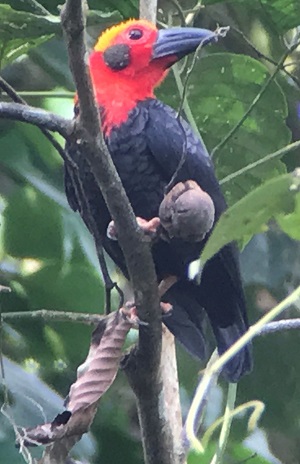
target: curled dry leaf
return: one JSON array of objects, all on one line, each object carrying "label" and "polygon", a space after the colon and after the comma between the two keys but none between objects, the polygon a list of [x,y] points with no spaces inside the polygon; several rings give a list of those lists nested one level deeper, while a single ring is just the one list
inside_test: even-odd
[{"label": "curled dry leaf", "polygon": [[122,353],[122,347],[131,325],[130,321],[124,318],[120,310],[109,315],[101,321],[93,332],[89,353],[84,363],[78,368],[77,375],[77,379],[71,387],[66,403],[66,410],[60,414],[50,423],[41,425],[31,429],[23,429],[18,443],[26,446],[31,445],[48,444],[59,440],[58,447],[64,446],[65,448],[70,437],[77,437],[78,440],[83,433],[87,432],[96,412],[98,403],[103,394],[106,392],[114,380],[118,370],[120,358]]},{"label": "curled dry leaf", "polygon": [[213,226],[215,213],[214,204],[210,196],[200,188],[198,184],[191,180],[189,180],[175,185],[165,197],[160,206],[159,213],[161,224],[170,238],[179,238],[186,241],[196,242],[201,241]]}]

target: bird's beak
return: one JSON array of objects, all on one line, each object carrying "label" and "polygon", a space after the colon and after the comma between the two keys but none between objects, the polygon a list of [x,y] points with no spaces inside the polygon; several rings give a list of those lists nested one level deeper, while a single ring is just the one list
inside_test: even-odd
[{"label": "bird's beak", "polygon": [[158,35],[156,41],[153,46],[153,50],[152,59],[154,60],[160,58],[171,56],[177,59],[175,61],[196,50],[198,46],[208,44],[217,41],[219,34],[206,29],[185,27],[184,28],[178,27],[167,29],[162,29],[158,31]]}]

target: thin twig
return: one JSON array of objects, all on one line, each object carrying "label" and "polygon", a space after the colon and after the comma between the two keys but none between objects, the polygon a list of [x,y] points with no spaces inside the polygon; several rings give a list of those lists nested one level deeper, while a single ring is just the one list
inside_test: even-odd
[{"label": "thin twig", "polygon": [[[275,66],[278,66],[278,63],[273,59],[264,54],[256,48],[244,33],[237,28],[231,25],[231,29],[238,33],[248,45],[251,49],[258,57],[263,59],[267,61]],[[293,80],[296,85],[300,88],[300,80],[295,76],[286,70],[285,67],[293,63],[289,63],[286,65],[282,64],[280,70],[284,72],[287,76]],[[298,61],[295,64],[299,65]]]},{"label": "thin twig", "polygon": [[[186,100],[187,87],[188,87],[189,80],[199,57],[199,53],[203,47],[206,40],[207,39],[203,39],[198,46],[193,56],[191,65],[188,69],[186,73],[184,82],[182,87],[181,98],[180,104],[178,110],[178,118],[180,117],[183,107],[184,104]],[[223,28],[219,28],[215,31],[215,35],[217,39],[218,36],[225,37],[229,29],[229,27],[221,27]]]},{"label": "thin twig", "polygon": [[269,87],[269,86],[274,80],[281,68],[284,62],[290,53],[297,48],[300,43],[298,40],[293,46],[285,51],[278,63],[276,67],[269,77],[265,82],[261,89],[248,108],[242,117],[238,122],[220,142],[214,148],[211,153],[212,157],[232,138],[237,131],[243,124],[249,115],[261,99]]},{"label": "thin twig", "polygon": [[67,322],[67,321],[87,324],[88,325],[98,324],[104,317],[100,315],[91,313],[82,313],[59,311],[54,310],[40,309],[42,310],[30,311],[26,311],[12,312],[2,313],[2,317],[3,321],[12,321],[16,319],[42,319],[45,321],[58,321]]},{"label": "thin twig", "polygon": [[170,3],[176,8],[178,16],[179,16],[181,22],[181,26],[183,27],[186,26],[186,22],[185,18],[184,13],[180,5],[177,0],[170,0]]},{"label": "thin twig", "polygon": [[[205,144],[199,131],[186,97],[188,87],[188,83],[191,75],[195,66],[199,53],[202,48],[204,44],[205,40],[202,40],[194,53],[191,65],[188,69],[185,76],[184,83],[182,83],[178,66],[177,64],[173,64],[173,71],[178,90],[181,98],[180,99],[179,107],[177,113],[177,119],[180,126],[181,127],[184,140],[184,143],[180,160],[176,169],[169,183],[165,188],[166,194],[171,189],[176,181],[177,176],[185,162],[187,154],[187,142],[185,130],[183,128],[180,119],[182,110],[184,110],[187,118],[196,135],[197,135],[201,142],[204,151],[208,155]],[[216,30],[215,34],[216,38],[220,36],[224,37],[229,29],[229,28],[224,27]]]},{"label": "thin twig", "polygon": [[[196,435],[200,426],[200,421],[202,420],[210,390],[217,381],[219,372],[215,372],[212,376],[206,378],[202,377],[198,385],[191,404],[182,432],[182,437],[183,447],[186,453],[193,447],[195,449],[200,453],[204,453],[204,449],[199,441],[196,437]],[[215,350],[207,363],[206,370],[213,364],[218,357],[217,350]]]},{"label": "thin twig", "polygon": [[[54,91],[19,91],[18,94],[20,97],[31,98],[39,98],[37,99],[46,98],[55,98],[60,99],[58,98],[69,99],[74,99],[74,92],[63,91],[59,91],[57,92],[53,90]],[[6,98],[5,95],[1,95],[1,98]]]},{"label": "thin twig", "polygon": [[[2,313],[2,321],[9,321],[17,319],[37,319],[41,318],[45,321],[56,321],[81,323],[89,325],[97,324],[101,320],[105,318],[105,316],[93,313],[82,313],[62,311],[42,309],[41,310],[31,311],[6,312]],[[292,319],[285,319],[267,323],[255,336],[259,336],[282,332],[289,330],[300,330],[300,318],[294,318]]]},{"label": "thin twig", "polygon": [[221,464],[228,440],[232,421],[233,419],[232,412],[234,408],[236,397],[237,388],[237,384],[230,383],[228,387],[226,406],[223,421],[216,452],[210,464]]},{"label": "thin twig", "polygon": [[140,19],[145,19],[155,24],[156,22],[157,4],[157,0],[140,0],[139,5]]},{"label": "thin twig", "polygon": [[288,319],[275,321],[267,323],[260,331],[257,335],[258,336],[266,335],[289,330],[299,330],[300,328],[300,318],[297,318],[293,319]]},{"label": "thin twig", "polygon": [[[93,236],[99,262],[105,286],[105,291],[106,295],[105,302],[105,313],[109,314],[111,310],[111,293],[114,287],[118,291],[120,298],[119,308],[123,306],[124,298],[122,290],[119,287],[116,282],[113,282],[111,278],[108,270],[104,253],[102,239],[99,233],[97,225],[89,204],[88,197],[85,193],[83,183],[80,176],[78,166],[72,158],[71,158],[73,165],[69,167],[69,162],[67,161],[65,168],[67,171],[73,188],[75,192],[76,200],[78,204],[78,209],[85,223]],[[68,150],[66,150],[66,155],[69,156]],[[70,169],[75,165],[76,169]]]},{"label": "thin twig", "polygon": [[176,62],[172,67],[172,69],[180,97],[180,104],[179,108],[181,108],[182,107],[189,122],[193,130],[200,140],[204,147],[204,143],[194,118],[190,107],[186,98],[185,97],[184,86],[181,77],[180,78],[179,66]]}]

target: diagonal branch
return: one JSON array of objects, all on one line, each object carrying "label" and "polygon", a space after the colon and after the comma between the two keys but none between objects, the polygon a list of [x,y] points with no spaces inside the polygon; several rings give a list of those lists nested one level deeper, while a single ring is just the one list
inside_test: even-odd
[{"label": "diagonal branch", "polygon": [[86,64],[86,49],[84,41],[84,21],[82,9],[82,4],[80,0],[67,0],[62,13],[62,23],[67,43],[71,70],[73,74],[78,94],[80,109],[79,119],[73,135],[74,143],[78,143],[88,162],[108,207],[115,224],[119,242],[124,254],[134,293],[139,318],[148,324],[140,326],[139,333],[139,343],[135,352],[129,356],[126,367],[135,369],[141,382],[140,389],[146,388],[148,401],[151,405],[151,416],[152,428],[155,439],[155,450],[148,448],[145,452],[146,463],[174,463],[174,455],[169,445],[171,440],[170,428],[165,417],[161,412],[160,400],[162,388],[159,369],[161,346],[161,318],[156,277],[149,244],[143,240],[143,234],[137,224],[135,217],[113,163],[103,140],[103,136],[100,130],[100,117],[94,99],[90,76]]},{"label": "diagonal branch", "polygon": [[150,365],[154,366],[159,358],[159,341],[161,328],[159,304],[155,271],[151,256],[149,244],[144,241],[142,232],[138,226],[132,209],[103,139],[100,129],[100,123],[98,111],[94,98],[89,72],[85,63],[86,49],[84,41],[84,22],[83,18],[81,0],[68,0],[62,14],[62,23],[67,41],[70,63],[77,89],[80,105],[80,117],[74,135],[75,142],[81,142],[82,150],[91,167],[93,173],[115,223],[119,241],[124,253],[135,294],[135,301],[138,307],[140,319],[149,324],[148,331],[142,331],[140,347],[148,343],[147,351],[152,352],[153,356]]},{"label": "diagonal branch", "polygon": [[[270,57],[266,55],[256,48],[253,44],[243,32],[237,28],[231,25],[231,29],[243,38],[243,39],[251,49],[257,56],[257,57],[262,59],[274,65],[275,66],[279,65],[278,64],[275,60]],[[300,88],[300,80],[294,75],[286,70],[285,67],[284,63],[283,63],[280,68],[281,71],[286,74],[289,78],[293,80],[296,85]],[[288,63],[289,66],[293,63]]]},{"label": "diagonal branch", "polygon": [[32,124],[44,129],[51,130],[49,131],[57,132],[65,138],[68,138],[72,130],[73,124],[70,120],[55,114],[39,108],[36,108],[19,103],[8,103],[0,102],[0,119],[8,119]]}]

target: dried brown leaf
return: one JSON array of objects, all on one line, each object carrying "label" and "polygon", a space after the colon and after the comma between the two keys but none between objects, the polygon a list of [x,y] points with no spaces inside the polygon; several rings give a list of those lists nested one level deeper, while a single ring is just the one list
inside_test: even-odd
[{"label": "dried brown leaf", "polygon": [[120,311],[110,314],[106,319],[99,323],[92,336],[92,340],[89,353],[84,364],[79,367],[77,380],[71,387],[68,401],[67,408],[73,414],[77,411],[85,408],[98,401],[107,390],[114,380],[117,373],[123,344],[131,325],[122,315]]},{"label": "dried brown leaf", "polygon": [[[124,318],[121,310],[109,315],[101,320],[93,333],[89,353],[84,363],[78,369],[76,382],[71,386],[66,405],[66,410],[55,418],[51,423],[43,424],[31,429],[22,429],[19,445],[27,445],[51,444],[51,454],[65,451],[73,446],[83,433],[87,432],[96,412],[99,400],[108,389],[114,380],[118,370],[123,345],[131,324],[128,320]],[[58,449],[53,448],[57,445]]]}]

